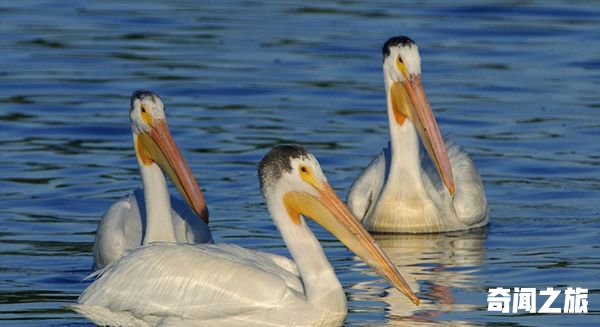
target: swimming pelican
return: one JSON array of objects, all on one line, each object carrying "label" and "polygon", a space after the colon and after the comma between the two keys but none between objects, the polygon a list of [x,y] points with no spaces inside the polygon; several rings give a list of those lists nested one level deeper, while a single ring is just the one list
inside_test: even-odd
[{"label": "swimming pelican", "polygon": [[82,294],[73,309],[100,325],[146,326],[151,325],[178,326],[301,326],[341,325],[347,313],[346,297],[342,287],[315,236],[307,225],[304,217],[312,218],[327,229],[382,276],[418,305],[419,300],[381,249],[330,187],[315,157],[300,146],[276,146],[259,163],[258,173],[262,191],[268,208],[294,260],[279,256],[226,244],[202,244],[156,243],[138,248],[107,267],[94,282]]},{"label": "swimming pelican", "polygon": [[[203,195],[187,164],[183,158],[170,133],[166,120],[163,103],[157,94],[147,91],[135,91],[131,98],[130,117],[135,151],[143,184],[143,190],[137,189],[112,205],[102,217],[97,230],[94,248],[94,267],[98,269],[121,257],[127,250],[152,242],[161,241],[196,243],[203,243],[213,241],[208,225],[208,212]],[[189,207],[181,201],[169,195],[163,172],[166,172]]]},{"label": "swimming pelican", "polygon": [[[390,131],[390,143],[364,170],[354,182],[348,193],[347,202],[352,211],[369,231],[421,233],[461,230],[483,226],[488,223],[487,201],[481,179],[473,162],[459,146],[449,141],[445,145],[425,94],[421,79],[420,57],[417,46],[409,37],[402,36],[389,39],[383,46],[383,70],[387,101],[387,109]],[[430,159],[423,157],[419,145],[419,136]]]}]

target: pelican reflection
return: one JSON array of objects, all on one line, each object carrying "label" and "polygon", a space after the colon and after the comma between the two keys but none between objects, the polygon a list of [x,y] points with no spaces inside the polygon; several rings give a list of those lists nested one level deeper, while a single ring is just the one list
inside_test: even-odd
[{"label": "pelican reflection", "polygon": [[380,296],[386,305],[387,325],[412,325],[416,323],[440,323],[437,317],[448,312],[471,311],[482,305],[466,303],[460,295],[466,293],[479,292],[477,279],[485,258],[484,245],[487,235],[487,228],[473,230],[435,234],[373,234],[374,238],[393,262],[402,272],[411,289],[418,293],[421,300],[420,306],[416,307],[401,293],[383,283],[373,280],[355,283],[352,287],[349,296],[353,301],[372,301],[373,296]]}]

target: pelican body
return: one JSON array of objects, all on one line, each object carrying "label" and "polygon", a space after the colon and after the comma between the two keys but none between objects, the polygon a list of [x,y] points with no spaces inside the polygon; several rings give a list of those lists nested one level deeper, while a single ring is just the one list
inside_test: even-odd
[{"label": "pelican body", "polygon": [[[130,117],[136,155],[143,183],[143,189],[138,189],[113,204],[102,217],[97,230],[94,246],[94,267],[99,269],[122,256],[129,250],[138,246],[160,241],[169,242],[200,243],[211,242],[212,238],[208,225],[208,212],[203,195],[189,167],[183,158],[170,133],[167,125],[162,101],[158,95],[148,91],[135,91],[131,98]],[[169,176],[186,203],[169,195],[164,172]]]},{"label": "pelican body", "polygon": [[304,326],[340,325],[345,319],[347,308],[345,293],[319,243],[305,221],[305,217],[311,218],[323,226],[377,272],[418,305],[419,300],[382,250],[330,187],[315,157],[300,146],[277,146],[260,161],[258,172],[262,191],[269,211],[294,261],[284,257],[227,244],[205,244],[155,243],[137,248],[99,273],[99,277],[82,294],[73,309],[100,325],[151,326]]},{"label": "pelican body", "polygon": [[[400,36],[389,39],[383,46],[383,68],[390,136],[389,144],[364,170],[354,182],[348,193],[347,202],[352,211],[369,231],[382,232],[421,233],[443,232],[481,227],[488,223],[488,207],[483,185],[474,163],[462,149],[451,141],[443,139],[424,91],[421,79],[420,57],[417,46],[409,37]],[[428,156],[423,155],[422,146]]]}]

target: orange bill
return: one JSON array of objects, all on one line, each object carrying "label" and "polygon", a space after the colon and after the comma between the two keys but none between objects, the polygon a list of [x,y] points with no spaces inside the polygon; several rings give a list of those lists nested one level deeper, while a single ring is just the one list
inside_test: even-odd
[{"label": "orange bill", "polygon": [[141,156],[148,158],[159,165],[163,171],[165,171],[180,193],[186,202],[198,216],[208,223],[208,211],[204,197],[190,169],[173,139],[169,130],[167,123],[163,120],[159,120],[152,126],[149,134],[140,134],[138,138],[141,148],[145,156]]},{"label": "orange bill", "polygon": [[401,122],[398,116],[405,116],[409,118],[416,128],[429,156],[434,163],[442,180],[447,188],[450,194],[454,195],[455,188],[452,170],[450,162],[442,136],[424,91],[420,76],[412,76],[402,82],[393,83],[390,91],[394,113],[399,124],[403,123]]},{"label": "orange bill", "polygon": [[284,195],[284,202],[289,212],[301,214],[314,220],[328,230],[366,263],[376,272],[385,278],[395,287],[410,299],[415,305],[419,305],[419,299],[401,275],[395,266],[367,231],[353,215],[347,207],[328,184],[316,185],[312,183],[320,193],[318,198],[304,192],[289,192]]}]

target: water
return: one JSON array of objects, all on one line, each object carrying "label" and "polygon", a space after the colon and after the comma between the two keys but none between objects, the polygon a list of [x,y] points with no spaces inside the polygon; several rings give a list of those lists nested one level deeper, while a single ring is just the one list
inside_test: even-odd
[{"label": "water", "polygon": [[[483,176],[491,210],[491,227],[468,233],[413,236],[376,236],[424,300],[418,309],[407,302],[322,229],[314,227],[349,297],[348,325],[482,324],[503,325],[600,324],[600,204],[600,118],[600,6],[584,1],[444,2],[423,1],[413,4],[344,1],[270,4],[254,1],[208,2],[183,1],[132,3],[124,1],[6,1],[0,4],[0,297],[0,326],[90,326],[89,322],[63,307],[74,301],[88,283],[80,281],[91,271],[91,248],[98,218],[113,201],[140,184],[129,131],[128,102],[131,91],[144,87],[162,94],[172,131],[208,199],[215,240],[282,254],[287,252],[266,211],[257,187],[256,163],[272,145],[290,141],[308,146],[318,157],[335,190],[343,197],[353,180],[388,139],[379,47],[390,35],[407,34],[420,44],[426,90],[443,132],[467,148]],[[487,289],[497,287],[584,287],[590,290],[588,315],[503,315],[487,312]]]}]

